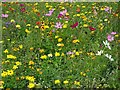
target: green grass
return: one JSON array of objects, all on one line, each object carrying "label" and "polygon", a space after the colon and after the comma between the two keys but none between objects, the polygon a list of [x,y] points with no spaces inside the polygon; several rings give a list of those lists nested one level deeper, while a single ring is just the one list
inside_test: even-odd
[{"label": "green grass", "polygon": [[[38,2],[38,5],[34,6],[35,3],[31,2],[32,3],[25,3],[19,2],[18,4],[14,3],[9,3],[5,2],[7,3],[2,3],[2,13],[10,15],[6,18],[2,18],[2,28],[3,26],[2,35],[2,72],[7,72],[7,70],[12,70],[13,74],[9,75],[8,72],[6,76],[2,76],[2,81],[4,81],[3,88],[26,88],[30,82],[34,84],[34,87],[47,88],[76,88],[80,87],[85,88],[119,88],[118,75],[117,67],[119,58],[118,57],[118,43],[119,38],[118,23],[118,16],[115,16],[114,13],[118,14],[117,10],[118,8],[118,3],[106,2],[102,3],[101,2],[97,3],[84,3],[80,2],[72,3],[63,3],[55,2],[57,3],[50,2],[47,4],[51,6],[56,9],[50,17],[44,16],[44,14],[48,13],[49,9],[45,7],[45,2]],[[61,10],[59,7],[60,6],[64,7],[68,12],[70,17],[67,24],[67,28],[57,29],[51,26],[50,22],[54,22],[54,26],[56,22],[65,23],[65,19],[56,19]],[[104,46],[103,41],[107,40],[107,35],[114,31],[118,34],[114,37],[114,41],[110,42],[111,50],[110,50]],[[44,22],[44,24],[50,27],[43,30],[40,28],[35,28],[37,21]],[[105,6],[112,7],[112,14],[108,13],[100,8]],[[79,52],[79,55],[74,55],[73,56],[65,54],[69,51]],[[14,23],[9,25],[5,30],[4,27],[6,22],[10,22],[13,18],[15,21]],[[88,27],[83,27],[84,23],[97,29],[94,31],[90,31]],[[111,61],[103,55],[107,53],[113,57],[115,61]],[[23,14],[20,10],[21,8],[19,4],[23,3],[26,10]],[[58,47],[58,38],[62,38],[63,40],[59,43],[63,43],[65,45],[62,47]],[[76,22],[80,22],[77,28],[72,29],[70,26]],[[22,64],[17,66],[19,67],[14,70],[13,67],[17,61],[21,62]],[[95,16],[92,11],[92,6],[96,6],[96,10],[98,14]],[[104,50],[104,53],[98,57],[96,54],[98,50]],[[26,76],[34,76],[35,80],[33,81],[26,79]],[[37,16],[37,12],[33,12],[33,7],[37,9],[41,16]],[[16,56],[16,59],[12,58],[7,58],[7,55],[12,55]],[[76,12],[77,6],[78,4],[80,7],[80,13]],[[101,30],[98,26],[101,22],[104,26]],[[60,56],[56,57],[55,55],[56,51],[60,53]],[[47,57],[46,59],[41,59],[42,55],[46,55]],[[71,43],[76,39],[80,41],[76,43]],[[16,11],[11,12],[8,8],[12,8]],[[25,30],[28,29],[32,33],[26,33]],[[86,16],[87,20],[83,20],[82,16]],[[21,29],[16,28],[16,25],[20,25]],[[35,62],[31,65],[29,65],[30,60],[31,61]],[[79,14],[83,14],[85,15],[75,16],[73,15]],[[40,49],[44,49],[44,52],[40,53]],[[62,83],[66,80],[69,82],[66,84]],[[76,85],[75,81],[80,82],[80,84]],[[48,57],[48,55],[48,54],[52,54],[52,57]],[[57,83],[54,82],[57,80],[61,81]],[[3,52],[7,49],[8,53]],[[20,45],[24,46],[21,48],[18,46]],[[108,21],[104,21],[107,17]],[[55,32],[50,32],[55,29]],[[29,24],[32,26],[25,26]],[[81,6],[87,6],[84,8]],[[100,44],[103,46],[100,48]],[[60,36],[56,38],[56,36]],[[23,21],[26,20],[26,22]],[[91,22],[88,21],[91,20]]]}]

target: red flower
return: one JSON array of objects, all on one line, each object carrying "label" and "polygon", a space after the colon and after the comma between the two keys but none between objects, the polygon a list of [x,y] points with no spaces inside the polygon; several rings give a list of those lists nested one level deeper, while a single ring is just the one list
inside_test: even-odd
[{"label": "red flower", "polygon": [[40,16],[40,13],[37,13],[37,16]]},{"label": "red flower", "polygon": [[3,6],[6,6],[6,4],[3,4]]},{"label": "red flower", "polygon": [[21,8],[21,12],[25,12],[27,10],[25,8]]},{"label": "red flower", "polygon": [[10,11],[13,11],[13,8],[9,8]]},{"label": "red flower", "polygon": [[40,25],[40,24],[39,20],[37,23],[36,21],[36,25]]},{"label": "red flower", "polygon": [[75,28],[78,26],[78,22],[76,22],[76,23],[70,26],[70,27]]},{"label": "red flower", "polygon": [[15,3],[18,4],[18,2]]},{"label": "red flower", "polygon": [[89,26],[89,28],[91,31],[95,31],[96,29],[91,26]]}]

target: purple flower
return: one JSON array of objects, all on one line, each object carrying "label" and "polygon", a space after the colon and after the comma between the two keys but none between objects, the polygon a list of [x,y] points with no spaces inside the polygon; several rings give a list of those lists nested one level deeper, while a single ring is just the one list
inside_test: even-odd
[{"label": "purple flower", "polygon": [[61,22],[57,22],[55,26],[57,29],[60,28],[62,28],[62,26]]},{"label": "purple flower", "polygon": [[5,25],[8,29],[9,24],[11,24],[11,22],[6,22]]},{"label": "purple flower", "polygon": [[112,42],[114,39],[114,37],[110,34],[108,34],[107,39],[108,41]]}]

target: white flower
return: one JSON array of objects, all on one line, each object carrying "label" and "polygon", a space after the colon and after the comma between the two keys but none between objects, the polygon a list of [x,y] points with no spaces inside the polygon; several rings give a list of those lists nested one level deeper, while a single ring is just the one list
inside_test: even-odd
[{"label": "white flower", "polygon": [[101,51],[98,51],[96,55],[100,55],[99,56],[103,53],[103,50],[99,50]]},{"label": "white flower", "polygon": [[109,59],[111,60],[109,61],[114,61],[114,60],[111,55],[105,54],[105,56]]},{"label": "white flower", "polygon": [[103,40],[103,44],[106,45],[104,46],[110,49],[111,51],[111,48],[109,43],[106,39],[105,43]]}]

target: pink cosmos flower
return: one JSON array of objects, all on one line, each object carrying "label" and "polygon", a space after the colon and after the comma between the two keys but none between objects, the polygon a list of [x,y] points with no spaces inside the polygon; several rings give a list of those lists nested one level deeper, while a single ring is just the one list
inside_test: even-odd
[{"label": "pink cosmos flower", "polygon": [[2,17],[7,18],[8,16],[8,14],[2,14]]},{"label": "pink cosmos flower", "polygon": [[61,11],[60,14],[65,15],[67,12],[66,8],[65,10]]},{"label": "pink cosmos flower", "polygon": [[54,10],[53,8],[52,10],[50,10],[48,14],[45,14],[45,16],[51,16]]},{"label": "pink cosmos flower", "polygon": [[114,36],[110,34],[107,35],[107,40],[111,42],[114,40]]},{"label": "pink cosmos flower", "polygon": [[57,22],[55,26],[57,29],[60,28],[62,28],[63,23],[62,25],[61,22]]},{"label": "pink cosmos flower", "polygon": [[106,7],[104,10],[109,13],[111,13],[111,11],[110,7]]},{"label": "pink cosmos flower", "polygon": [[59,15],[58,14],[58,18],[61,18],[63,15],[64,17],[67,12],[66,8],[65,10],[61,11]]},{"label": "pink cosmos flower", "polygon": [[112,35],[115,35],[117,33],[115,32],[111,32]]}]

